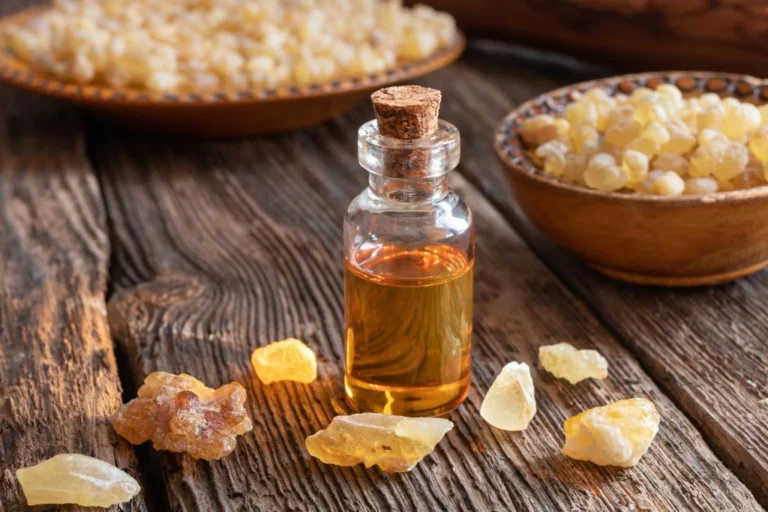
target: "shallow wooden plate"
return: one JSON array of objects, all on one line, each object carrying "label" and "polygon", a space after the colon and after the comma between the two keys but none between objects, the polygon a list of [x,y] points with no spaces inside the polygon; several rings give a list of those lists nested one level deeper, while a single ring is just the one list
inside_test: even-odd
[{"label": "shallow wooden plate", "polygon": [[696,286],[723,283],[753,273],[768,265],[768,186],[699,196],[661,197],[618,192],[604,192],[565,182],[540,172],[520,136],[520,127],[526,118],[541,114],[560,114],[568,103],[590,88],[600,87],[610,94],[621,93],[629,94],[634,88],[642,86],[653,88],[663,83],[675,84],[688,96],[711,92],[758,104],[768,102],[768,81],[744,75],[710,72],[681,71],[624,75],[577,84],[546,93],[521,105],[506,117],[496,132],[495,147],[498,157],[508,170],[507,177],[518,205],[538,229],[558,244],[576,254],[597,270],[614,278],[634,283],[667,286]]},{"label": "shallow wooden plate", "polygon": [[331,119],[347,111],[364,96],[377,89],[423,76],[455,61],[462,53],[466,44],[464,35],[458,32],[455,44],[438,51],[429,58],[400,65],[388,71],[358,78],[344,79],[301,87],[285,87],[257,90],[224,90],[201,93],[187,92],[165,94],[132,88],[114,88],[103,85],[83,85],[63,82],[52,76],[32,70],[25,62],[16,57],[8,40],[7,29],[10,24],[22,24],[40,13],[41,9],[29,9],[0,20],[0,81],[24,90],[69,101],[99,115],[142,130],[206,138],[245,136],[277,132],[311,125]]}]

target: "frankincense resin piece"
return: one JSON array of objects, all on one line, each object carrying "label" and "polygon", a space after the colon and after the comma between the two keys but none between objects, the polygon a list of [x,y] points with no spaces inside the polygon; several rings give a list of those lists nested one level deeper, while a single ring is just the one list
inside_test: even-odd
[{"label": "frankincense resin piece", "polygon": [[271,343],[254,351],[251,357],[251,362],[258,377],[265,385],[278,381],[293,381],[303,383],[311,383],[317,378],[317,365],[315,353],[303,342],[293,337],[285,340]]},{"label": "frankincense resin piece", "polygon": [[176,375],[163,372],[155,372],[147,377],[136,398],[121,407],[113,418],[113,425],[117,433],[133,444],[140,444],[151,439],[154,449],[187,453],[196,459],[215,460],[230,454],[236,446],[236,437],[252,430],[252,424],[244,407],[246,392],[241,384],[233,382],[216,389],[206,387],[202,382],[187,374]]},{"label": "frankincense resin piece", "polygon": [[709,93],[696,97],[684,97],[682,91],[670,84],[661,84],[656,89],[638,88],[629,96],[617,93],[612,97],[601,88],[593,88],[580,95],[564,108],[561,118],[551,113],[524,119],[519,133],[530,150],[535,165],[544,174],[602,191],[617,191],[659,196],[699,195],[765,186],[768,181],[768,106],[759,107],[732,97],[721,99],[717,94]]},{"label": "frankincense resin piece", "polygon": [[589,461],[602,466],[608,465],[622,467],[633,467],[647,451],[658,430],[660,417],[653,403],[646,399],[635,398],[620,401],[601,407],[590,409],[567,420],[564,425],[566,441],[561,451],[567,456],[577,460]]},{"label": "frankincense resin piece", "polygon": [[125,472],[106,462],[95,458],[79,454],[59,454],[34,466],[19,469],[16,474],[24,492],[28,505],[57,504],[75,504],[88,507],[108,507],[129,501],[140,492],[141,488],[137,481]]},{"label": "frankincense resin piece", "polygon": [[362,462],[367,468],[377,464],[384,472],[402,472],[409,471],[424,457],[433,451],[436,445],[453,426],[451,421],[438,418],[413,418],[373,413],[364,413],[346,416],[337,416],[326,429],[309,436],[306,440],[306,446],[310,454],[325,463],[343,466],[352,466]]},{"label": "frankincense resin piece", "polygon": [[524,363],[511,362],[504,367],[489,389],[481,405],[480,413],[484,420],[496,428],[511,431],[520,431],[526,429],[529,423],[536,413],[536,406],[533,383],[528,365]]},{"label": "frankincense resin piece", "polygon": [[589,378],[600,379],[606,378],[608,373],[608,364],[605,358],[595,350],[580,350],[567,343],[561,343],[553,345],[539,347],[539,361],[544,369],[558,378],[563,378],[574,384]]}]

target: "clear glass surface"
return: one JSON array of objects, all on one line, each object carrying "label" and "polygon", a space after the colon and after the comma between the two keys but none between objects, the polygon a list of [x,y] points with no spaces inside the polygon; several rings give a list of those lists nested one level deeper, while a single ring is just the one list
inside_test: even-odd
[{"label": "clear glass surface", "polygon": [[369,186],[350,204],[344,222],[345,294],[347,361],[345,385],[348,394],[363,410],[415,416],[432,416],[446,413],[462,402],[468,392],[472,321],[472,295],[475,240],[472,212],[459,196],[449,190],[446,174],[458,164],[460,147],[458,130],[448,123],[441,121],[438,132],[429,138],[407,141],[380,136],[374,120],[360,128],[359,161],[370,173]]}]

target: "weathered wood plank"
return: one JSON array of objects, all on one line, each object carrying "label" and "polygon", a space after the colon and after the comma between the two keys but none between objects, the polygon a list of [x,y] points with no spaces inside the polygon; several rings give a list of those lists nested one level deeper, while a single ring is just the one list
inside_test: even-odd
[{"label": "weathered wood plank", "polygon": [[[86,157],[79,118],[47,101],[39,101],[4,88],[0,92],[0,471],[0,511],[22,510],[25,502],[14,471],[64,452],[82,453],[110,462],[136,476],[138,472],[134,449],[115,434],[108,419],[121,403],[121,389],[107,321],[105,297],[110,245],[106,229],[106,218],[96,177]],[[146,510],[142,496],[115,510]]]},{"label": "weathered wood plank", "polygon": [[[462,166],[463,175],[482,190],[513,224],[518,232],[561,279],[590,305],[659,384],[697,424],[714,450],[748,486],[763,505],[768,507],[768,404],[758,405],[759,401],[768,397],[768,317],[763,298],[768,291],[768,273],[764,272],[725,286],[683,290],[648,288],[622,284],[599,275],[549,242],[530,224],[516,207],[506,184],[502,168],[495,158],[487,134],[515,104],[560,85],[589,78],[577,72],[536,68],[527,56],[474,53],[450,73],[451,80],[445,80],[446,74],[429,79],[427,83],[446,85],[446,94],[473,99],[449,104],[447,115],[459,120],[465,140],[469,139]],[[521,77],[517,72],[522,68],[526,70]]]},{"label": "weathered wood plank", "polygon": [[[356,164],[355,143],[357,127],[372,114],[366,105],[340,121],[300,132],[250,141],[206,144],[148,140],[98,125],[89,131],[92,158],[100,173],[112,231],[115,294],[109,304],[110,323],[138,383],[152,371],[188,372],[215,386],[235,379],[247,387],[254,432],[242,438],[231,457],[210,463],[161,452],[151,452],[165,479],[169,503],[174,510],[687,510],[761,510],[748,491],[714,456],[690,422],[660,392],[635,361],[532,254],[498,213],[470,186],[457,176],[457,186],[475,210],[479,228],[473,389],[467,402],[451,416],[457,426],[430,456],[410,474],[387,476],[374,469],[328,467],[311,458],[304,449],[304,437],[326,426],[334,415],[351,410],[343,398],[343,311],[341,265],[341,220],[347,204],[365,185],[366,175]],[[478,414],[481,398],[502,365],[513,359],[535,363],[538,345],[565,340],[599,349],[612,362],[611,379],[571,386],[536,371],[539,413],[526,433],[512,434],[492,429]],[[646,396],[658,404],[664,419],[658,438],[639,467],[621,472],[572,461],[559,454],[563,419],[584,409],[631,396]],[[319,380],[309,386],[283,382],[265,386],[254,378],[248,357],[255,347],[290,336],[304,338],[320,354]],[[446,98],[450,115],[474,99],[457,97],[447,83],[454,76],[450,70],[431,83],[452,91]],[[480,138],[473,127],[469,141]]]}]

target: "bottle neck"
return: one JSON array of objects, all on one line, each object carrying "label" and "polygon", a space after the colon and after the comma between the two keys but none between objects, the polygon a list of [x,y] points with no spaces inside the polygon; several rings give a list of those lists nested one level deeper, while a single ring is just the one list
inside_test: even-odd
[{"label": "bottle neck", "polygon": [[448,195],[447,173],[458,165],[460,154],[460,137],[456,127],[444,121],[439,120],[437,131],[428,137],[406,140],[387,137],[379,134],[377,121],[373,120],[363,125],[359,130],[358,147],[358,158],[362,167],[369,171],[369,192],[376,198],[392,202],[416,204],[439,201]]},{"label": "bottle neck", "polygon": [[382,176],[374,173],[369,173],[369,189],[372,194],[380,199],[393,202],[419,204],[420,203],[435,203],[445,198],[449,191],[447,174],[423,179],[405,179]]}]

